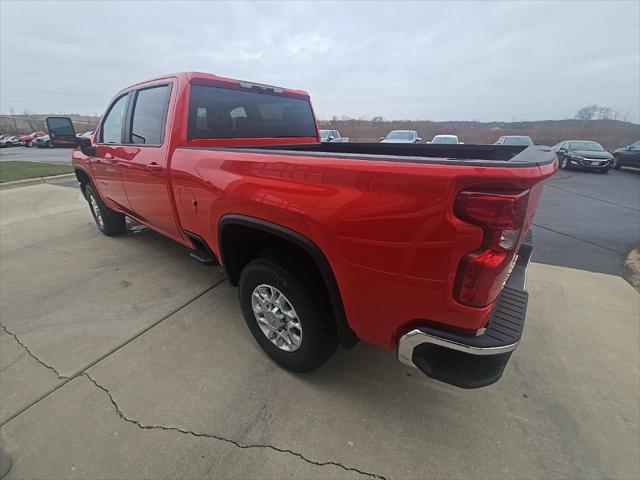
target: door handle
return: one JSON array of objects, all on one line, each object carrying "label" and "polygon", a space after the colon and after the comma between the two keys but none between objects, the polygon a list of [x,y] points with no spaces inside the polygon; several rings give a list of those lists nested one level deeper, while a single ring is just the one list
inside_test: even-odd
[{"label": "door handle", "polygon": [[105,153],[104,157],[105,163],[112,165],[117,164],[117,161],[113,155],[109,153]]},{"label": "door handle", "polygon": [[149,164],[148,163],[147,168],[153,173],[159,173],[163,171],[163,166],[155,162],[153,162]]}]

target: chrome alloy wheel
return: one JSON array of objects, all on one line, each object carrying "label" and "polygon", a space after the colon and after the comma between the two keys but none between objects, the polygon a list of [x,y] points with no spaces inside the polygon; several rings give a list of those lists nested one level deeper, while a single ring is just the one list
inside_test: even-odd
[{"label": "chrome alloy wheel", "polygon": [[284,294],[274,287],[266,284],[261,284],[254,289],[252,295],[252,308],[257,322],[261,330],[268,339],[281,350],[288,352],[294,352],[300,347],[302,339],[302,325],[293,306]]},{"label": "chrome alloy wheel", "polygon": [[96,200],[92,194],[89,194],[89,202],[96,221],[101,229],[105,228],[104,227],[104,221],[101,210]]}]

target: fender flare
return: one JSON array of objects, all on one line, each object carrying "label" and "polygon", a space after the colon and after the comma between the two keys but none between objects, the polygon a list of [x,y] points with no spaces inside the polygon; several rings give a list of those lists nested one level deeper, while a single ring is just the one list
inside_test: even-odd
[{"label": "fender flare", "polygon": [[[307,237],[286,227],[254,217],[237,214],[227,214],[222,217],[218,226],[218,244],[221,262],[226,267],[228,263],[225,258],[222,238],[225,227],[232,225],[239,225],[257,229],[291,242],[308,253],[318,268],[327,290],[336,322],[340,343],[347,348],[353,347],[358,341],[357,335],[350,327],[347,320],[339,288],[332,269],[327,259],[319,247]],[[233,285],[235,280],[229,277]]]}]

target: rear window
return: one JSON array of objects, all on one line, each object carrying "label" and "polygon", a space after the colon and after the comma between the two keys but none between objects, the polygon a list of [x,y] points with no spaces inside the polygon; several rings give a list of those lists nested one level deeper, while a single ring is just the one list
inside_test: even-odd
[{"label": "rear window", "polygon": [[191,88],[188,127],[188,137],[192,139],[197,138],[258,138],[281,137],[316,137],[316,125],[309,101],[307,100],[253,92],[199,85],[193,85]]},{"label": "rear window", "polygon": [[504,142],[505,145],[526,146],[532,145],[533,143],[532,139],[529,137],[505,137]]}]

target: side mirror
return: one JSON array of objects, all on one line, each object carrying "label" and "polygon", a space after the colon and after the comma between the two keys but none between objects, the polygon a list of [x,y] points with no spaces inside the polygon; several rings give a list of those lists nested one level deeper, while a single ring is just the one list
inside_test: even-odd
[{"label": "side mirror", "polygon": [[70,118],[66,117],[47,117],[45,121],[52,146],[67,146],[72,147],[78,144],[74,127]]},{"label": "side mirror", "polygon": [[419,137],[417,137],[415,141],[417,142],[421,142],[423,140]]},{"label": "side mirror", "polygon": [[330,142],[334,140],[334,137],[333,136],[329,136],[327,139],[328,142]]},{"label": "side mirror", "polygon": [[379,140],[380,141],[384,140],[385,137],[380,137]]}]

